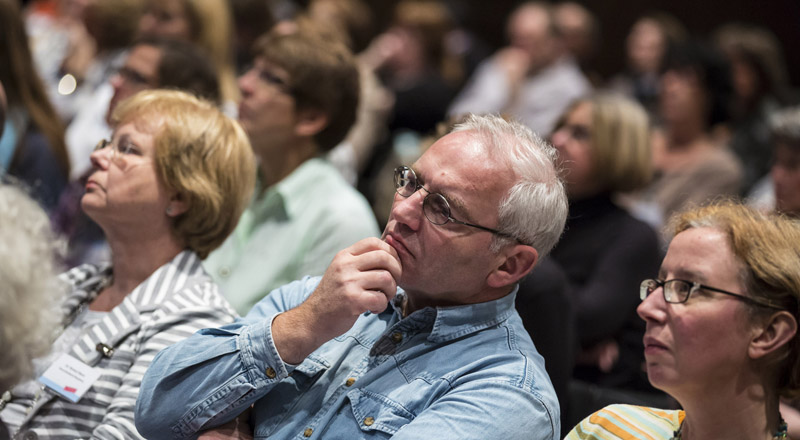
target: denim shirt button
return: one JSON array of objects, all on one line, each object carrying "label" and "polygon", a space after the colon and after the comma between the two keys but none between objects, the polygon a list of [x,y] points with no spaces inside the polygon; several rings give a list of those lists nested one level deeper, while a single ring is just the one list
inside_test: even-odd
[{"label": "denim shirt button", "polygon": [[345,385],[348,387],[352,386],[355,383],[356,379],[351,377],[346,380]]},{"label": "denim shirt button", "polygon": [[268,367],[265,371],[266,376],[270,379],[274,379],[276,377],[276,373],[274,369],[272,367]]},{"label": "denim shirt button", "polygon": [[391,339],[395,344],[399,344],[402,341],[403,337],[402,333],[398,332],[396,332],[391,335]]},{"label": "denim shirt button", "polygon": [[366,426],[370,426],[374,424],[374,418],[372,417],[366,417],[363,422],[364,425]]},{"label": "denim shirt button", "polygon": [[303,436],[305,437],[309,437],[313,434],[313,430],[312,428],[308,428],[303,432]]}]

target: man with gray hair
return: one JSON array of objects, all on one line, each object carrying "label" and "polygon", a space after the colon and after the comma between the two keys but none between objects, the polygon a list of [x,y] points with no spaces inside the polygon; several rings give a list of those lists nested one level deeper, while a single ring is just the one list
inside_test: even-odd
[{"label": "man with gray hair", "polygon": [[397,192],[383,238],[367,238],[338,253],[322,278],[305,278],[277,289],[258,303],[246,317],[224,328],[203,330],[159,354],[146,374],[136,407],[137,427],[146,438],[191,438],[205,430],[226,424],[251,407],[250,423],[257,438],[360,438],[367,436],[400,438],[481,439],[557,439],[560,433],[558,403],[543,363],[513,306],[518,283],[554,245],[562,232],[567,212],[566,194],[554,167],[555,150],[523,126],[494,116],[472,117],[432,145],[415,164],[396,168],[394,178]]}]

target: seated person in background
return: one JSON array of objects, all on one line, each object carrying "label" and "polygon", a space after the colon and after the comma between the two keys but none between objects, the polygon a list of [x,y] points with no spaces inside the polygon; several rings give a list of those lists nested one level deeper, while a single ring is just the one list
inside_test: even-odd
[{"label": "seated person in background", "polygon": [[640,402],[632,395],[625,396],[624,391],[654,391],[642,371],[643,356],[641,339],[645,327],[636,315],[637,300],[626,292],[635,291],[642,279],[656,274],[661,257],[658,236],[648,224],[634,218],[612,200],[616,193],[638,189],[648,183],[652,174],[651,155],[647,114],[639,104],[625,98],[611,95],[595,95],[589,98],[576,101],[562,117],[551,137],[558,154],[570,204],[569,213],[564,234],[551,254],[553,262],[563,270],[569,282],[576,319],[579,348],[571,388],[571,427],[587,414],[623,398],[630,402]]},{"label": "seated person in background", "polygon": [[[233,320],[235,314],[201,266],[201,260],[232,231],[249,198],[254,182],[254,159],[243,129],[211,104],[177,91],[143,91],[118,106],[112,118],[114,132],[111,141],[102,141],[92,156],[94,170],[88,180],[81,207],[102,227],[112,250],[112,264],[103,266],[82,265],[61,276],[72,289],[61,305],[63,323],[49,357],[38,359],[36,375],[54,378],[45,369],[77,368],[88,380],[78,383],[56,381],[44,389],[34,381],[23,382],[12,389],[0,417],[20,438],[140,438],[133,425],[133,408],[142,376],[153,357],[162,349],[202,328],[220,326]],[[83,395],[81,385],[90,386]]]},{"label": "seated person in background", "polygon": [[30,188],[32,196],[49,211],[53,210],[67,182],[70,166],[64,140],[64,127],[51,102],[44,85],[35,69],[27,36],[18,2],[13,0],[0,0],[0,80],[5,88],[7,104],[6,116],[0,140],[0,176],[7,174],[16,178]]},{"label": "seated person in background", "polygon": [[720,130],[729,119],[729,106],[732,95],[732,86],[729,66],[722,54],[699,42],[690,42],[674,46],[667,59],[665,70],[661,78],[659,109],[663,127],[655,133],[653,145],[653,159],[656,175],[649,185],[634,196],[634,202],[631,207],[636,216],[646,220],[659,229],[673,213],[679,212],[693,205],[702,204],[719,197],[739,195],[743,173],[739,160],[717,136]]},{"label": "seated person in background", "polygon": [[554,19],[552,7],[545,2],[525,2],[512,13],[508,23],[509,47],[504,48],[482,63],[449,108],[448,115],[457,115],[465,113],[490,113],[501,112],[516,117],[534,131],[543,135],[549,134],[558,118],[572,101],[589,93],[591,86],[572,57],[567,51]]},{"label": "seated person in background", "polygon": [[656,278],[643,281],[639,290],[643,301],[637,309],[647,328],[644,338],[647,373],[651,383],[674,397],[684,410],[674,411],[627,405],[612,405],[588,417],[570,432],[567,439],[785,439],[787,427],[779,411],[779,396],[794,396],[800,391],[800,361],[797,331],[800,294],[800,225],[782,217],[765,214],[737,204],[717,204],[682,213],[673,224],[675,234]]},{"label": "seated person in background", "polygon": [[771,169],[771,173],[775,194],[775,210],[795,218],[800,218],[800,107],[795,107],[778,112],[771,120],[772,141],[774,146],[774,161]]},{"label": "seated person in background", "polygon": [[358,72],[353,57],[342,44],[332,41],[326,41],[307,31],[287,35],[269,34],[258,40],[254,66],[240,78],[242,100],[239,111],[239,120],[249,137],[255,154],[259,160],[256,193],[233,234],[204,264],[220,285],[226,297],[240,314],[246,314],[251,307],[276,287],[306,275],[321,275],[337,252],[362,238],[379,235],[378,227],[366,199],[344,180],[339,171],[321,156],[339,143],[347,134],[355,119],[359,93]]},{"label": "seated person in background", "polygon": [[402,439],[438,438],[443,439],[556,439],[560,436],[558,403],[541,359],[514,308],[516,284],[552,247],[562,231],[567,211],[566,196],[554,166],[554,150],[521,124],[505,122],[498,117],[474,117],[432,145],[412,167],[399,167],[394,175],[397,193],[383,239],[365,238],[338,254],[322,278],[307,278],[277,289],[257,304],[246,318],[226,327],[205,330],[158,355],[146,375],[137,404],[137,426],[147,438],[193,438],[199,432],[231,421],[252,406],[250,417],[255,437],[356,438],[375,436]]},{"label": "seated person in background", "polygon": [[[54,236],[46,213],[20,189],[8,184],[0,184],[0,261],[4,261],[0,266],[0,394],[20,381],[33,375],[33,358],[44,355],[50,350],[51,336],[59,319],[55,305],[62,301],[64,292],[58,285],[56,275],[58,267],[56,260],[61,243]],[[9,433],[0,419],[0,439],[9,439]],[[10,396],[4,393],[0,398],[0,412]],[[0,102],[0,126],[2,122],[2,102]]]}]

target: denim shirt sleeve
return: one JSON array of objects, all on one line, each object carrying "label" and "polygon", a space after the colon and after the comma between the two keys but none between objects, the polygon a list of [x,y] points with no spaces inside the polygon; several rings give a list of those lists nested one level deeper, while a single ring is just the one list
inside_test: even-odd
[{"label": "denim shirt sleeve", "polygon": [[144,377],[136,405],[136,427],[143,436],[150,439],[169,438],[175,439],[195,437],[198,432],[230,421],[271,390],[273,386],[288,376],[291,367],[284,363],[278,353],[271,335],[272,320],[280,313],[297,306],[310,294],[319,282],[319,278],[305,278],[275,290],[256,305],[247,316],[221,328],[201,330],[189,338],[165,349],[156,356]]},{"label": "denim shirt sleeve", "polygon": [[483,439],[496,438],[509,439],[558,440],[560,433],[559,415],[545,403],[541,396],[519,387],[500,382],[476,381],[458,387],[439,400],[397,431],[392,437],[395,440],[410,440],[430,437],[431,433],[436,433],[436,438],[443,440]]}]

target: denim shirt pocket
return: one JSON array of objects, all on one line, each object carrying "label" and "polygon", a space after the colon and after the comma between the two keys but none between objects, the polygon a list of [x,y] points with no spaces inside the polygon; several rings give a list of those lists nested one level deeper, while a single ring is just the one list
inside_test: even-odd
[{"label": "denim shirt pocket", "polygon": [[347,393],[353,413],[355,419],[363,432],[378,432],[387,434],[390,436],[396,434],[399,429],[413,420],[416,416],[397,402],[383,395],[361,389],[353,389]]}]

